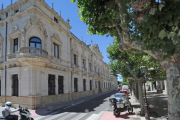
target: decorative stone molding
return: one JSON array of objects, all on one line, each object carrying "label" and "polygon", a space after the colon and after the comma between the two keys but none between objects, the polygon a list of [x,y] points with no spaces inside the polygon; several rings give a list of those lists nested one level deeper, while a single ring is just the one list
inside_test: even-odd
[{"label": "decorative stone molding", "polygon": [[26,31],[33,25],[37,26],[39,29],[43,34],[46,39],[48,37],[47,32],[44,26],[44,25],[39,18],[38,19],[36,15],[31,15],[29,19],[27,20]]},{"label": "decorative stone molding", "polygon": [[12,28],[12,32],[10,33],[14,33],[19,31],[19,30],[17,26],[15,26]]},{"label": "decorative stone molding", "polygon": [[59,43],[59,44],[63,44],[62,43],[58,34],[54,33],[52,37],[51,35],[51,39]]}]

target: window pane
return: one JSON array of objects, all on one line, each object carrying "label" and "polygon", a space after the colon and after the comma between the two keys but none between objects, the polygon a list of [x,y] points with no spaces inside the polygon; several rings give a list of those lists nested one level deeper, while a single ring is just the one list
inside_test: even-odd
[{"label": "window pane", "polygon": [[35,43],[30,43],[30,47],[35,47]]},{"label": "window pane", "polygon": [[37,38],[32,38],[31,37],[30,42],[37,42],[41,43],[41,40]]},{"label": "window pane", "polygon": [[41,44],[40,43],[36,43],[36,48],[41,48]]}]

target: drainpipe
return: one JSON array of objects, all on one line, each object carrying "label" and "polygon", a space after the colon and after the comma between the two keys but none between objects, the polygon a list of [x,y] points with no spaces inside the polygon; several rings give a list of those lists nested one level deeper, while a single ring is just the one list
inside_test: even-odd
[{"label": "drainpipe", "polygon": [[[70,65],[71,63],[71,69],[72,67],[72,50],[71,52],[72,44],[72,38],[70,38],[70,60],[71,58],[70,63],[71,61]],[[72,70],[71,73],[71,94],[72,92],[72,79],[73,81],[72,74]]]},{"label": "drainpipe", "polygon": [[[7,60],[7,27],[8,29],[7,25],[8,27],[8,22],[6,22],[6,31],[5,35],[6,33],[5,40],[5,63]],[[6,72],[7,66],[5,64],[5,103],[6,101],[6,85],[7,83],[6,84],[7,78],[7,70]]]}]

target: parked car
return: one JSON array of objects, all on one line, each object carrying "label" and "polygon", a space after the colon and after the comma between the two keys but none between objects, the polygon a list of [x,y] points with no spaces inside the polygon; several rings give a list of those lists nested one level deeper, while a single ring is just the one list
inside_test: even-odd
[{"label": "parked car", "polygon": [[128,93],[127,90],[120,90],[119,93],[125,93],[128,97]]}]

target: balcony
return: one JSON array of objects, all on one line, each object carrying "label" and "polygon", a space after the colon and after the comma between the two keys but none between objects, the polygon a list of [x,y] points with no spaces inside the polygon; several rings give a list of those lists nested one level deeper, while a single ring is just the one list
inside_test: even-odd
[{"label": "balcony", "polygon": [[[48,52],[44,50],[39,48],[29,47],[22,47],[22,49],[21,47],[17,53],[16,53],[16,57],[18,61],[22,62],[26,62],[35,64],[40,65],[44,65],[49,62],[50,62],[49,58],[48,57]],[[15,56],[12,56],[12,58],[15,57]]]}]

